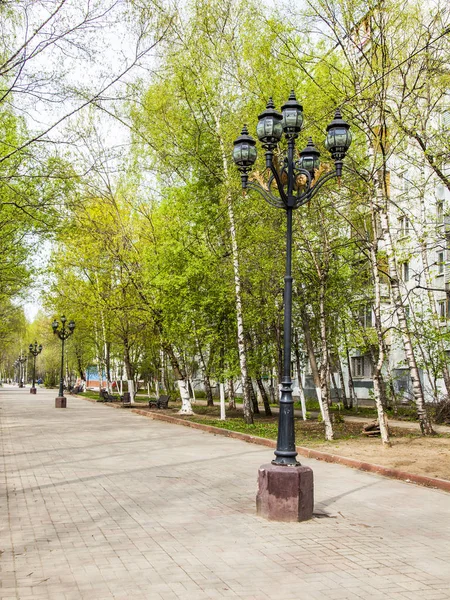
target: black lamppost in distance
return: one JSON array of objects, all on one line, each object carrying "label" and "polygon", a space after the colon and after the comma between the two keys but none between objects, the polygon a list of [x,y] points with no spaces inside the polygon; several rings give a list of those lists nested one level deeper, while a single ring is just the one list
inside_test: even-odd
[{"label": "black lamppost in distance", "polygon": [[[310,138],[305,148],[297,153],[295,142],[301,130],[303,121],[303,109],[292,91],[287,102],[281,107],[281,113],[275,110],[274,103],[270,97],[266,109],[258,116],[257,135],[265,151],[265,162],[268,173],[267,187],[249,179],[249,174],[257,158],[256,141],[248,133],[247,125],[243,128],[241,134],[234,142],[233,158],[241,174],[242,188],[246,190],[255,190],[271,205],[285,210],[287,219],[286,248],[286,264],[284,294],[284,320],[283,373],[280,402],[278,436],[273,465],[287,467],[301,467],[296,458],[294,411],[293,406],[291,372],[292,287],[292,211],[309,202],[323,185],[332,178],[341,178],[344,158],[351,143],[350,125],[342,118],[340,110],[336,110],[334,120],[328,125],[325,145],[334,161],[335,169],[315,179],[320,163],[320,154]],[[274,511],[264,509],[264,493],[261,489],[261,485],[266,485],[270,476],[262,476],[260,471],[260,489],[257,500],[259,511],[270,518],[278,518]],[[287,152],[275,163],[274,152],[282,138],[283,132],[287,143]],[[304,520],[300,514],[298,519],[288,518],[288,520]],[[281,519],[287,520],[281,514]]]},{"label": "black lamppost in distance", "polygon": [[22,356],[22,350],[21,353],[20,358],[19,356],[17,360],[19,367],[19,387],[22,388],[24,387],[24,369],[23,364],[27,361],[27,357]]},{"label": "black lamppost in distance", "polygon": [[41,353],[42,349],[42,345],[38,345],[36,340],[34,344],[35,345],[31,344],[29,346],[29,351],[33,356],[33,375],[32,386],[30,389],[30,393],[35,394],[36,394],[35,380],[36,370],[36,359],[37,355]]},{"label": "black lamppost in distance", "polygon": [[62,343],[61,363],[60,372],[60,377],[59,394],[55,402],[55,408],[66,408],[66,399],[64,396],[64,350],[65,340],[73,334],[75,327],[75,323],[73,320],[69,321],[67,329],[66,326],[67,318],[62,314],[61,319],[62,326],[59,330],[59,322],[55,319],[52,324],[53,333],[57,335],[61,339]]}]

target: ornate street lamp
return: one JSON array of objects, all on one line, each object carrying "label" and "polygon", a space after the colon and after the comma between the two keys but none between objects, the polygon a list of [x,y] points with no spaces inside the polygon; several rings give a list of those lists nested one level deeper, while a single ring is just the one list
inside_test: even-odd
[{"label": "ornate street lamp", "polygon": [[55,319],[52,324],[53,333],[61,339],[62,343],[61,363],[60,372],[60,377],[59,394],[55,401],[55,408],[66,408],[67,404],[66,398],[64,395],[64,385],[63,381],[64,377],[64,348],[65,340],[73,334],[75,327],[75,323],[73,320],[69,321],[67,329],[66,328],[67,319],[64,315],[60,317],[62,326],[59,330],[59,322]]},{"label": "ornate street lamp", "polygon": [[19,366],[19,388],[23,388],[24,386],[24,369],[23,364],[27,361],[27,357],[22,356],[22,352],[21,350],[21,355],[18,357],[17,362]]},{"label": "ornate street lamp", "polygon": [[38,345],[36,340],[33,347],[33,343],[29,345],[29,351],[33,356],[33,375],[32,386],[30,389],[30,393],[32,394],[36,394],[35,380],[36,370],[36,359],[37,355],[41,353],[42,349],[42,345]]},{"label": "ornate street lamp", "polygon": [[[271,97],[266,108],[258,117],[257,135],[265,151],[265,162],[268,178],[266,187],[248,178],[257,157],[256,142],[249,134],[246,125],[234,143],[233,158],[241,174],[242,189],[255,190],[271,205],[285,210],[287,218],[286,251],[286,266],[284,296],[284,328],[283,373],[280,402],[277,446],[272,464],[262,466],[259,473],[259,489],[257,499],[258,512],[269,518],[281,520],[306,520],[312,516],[313,504],[313,479],[311,469],[301,466],[296,457],[294,412],[292,393],[291,368],[292,290],[292,211],[309,202],[326,182],[342,175],[343,161],[352,139],[349,125],[342,117],[340,110],[336,110],[334,120],[328,125],[325,145],[334,161],[335,169],[315,179],[320,163],[320,154],[310,137],[305,148],[297,153],[295,142],[301,130],[303,121],[303,108],[297,101],[293,90],[287,102],[281,107],[281,113],[275,110]],[[275,160],[274,153],[284,134],[287,144],[287,151]],[[274,503],[274,498],[280,499]]]}]

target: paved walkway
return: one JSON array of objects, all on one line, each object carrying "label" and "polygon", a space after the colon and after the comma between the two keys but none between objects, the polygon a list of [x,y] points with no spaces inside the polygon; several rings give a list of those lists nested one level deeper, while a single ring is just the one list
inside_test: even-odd
[{"label": "paved walkway", "polygon": [[67,410],[54,408],[54,393],[41,390],[33,398],[27,390],[0,389],[2,461],[0,472],[0,599],[57,599],[196,600],[238,598],[247,600],[416,599],[450,599],[450,495],[335,465],[304,460],[315,471],[316,511],[323,516],[301,524],[268,522],[255,515],[256,476],[259,464],[271,461],[272,451],[231,439],[165,423],[69,397]]}]

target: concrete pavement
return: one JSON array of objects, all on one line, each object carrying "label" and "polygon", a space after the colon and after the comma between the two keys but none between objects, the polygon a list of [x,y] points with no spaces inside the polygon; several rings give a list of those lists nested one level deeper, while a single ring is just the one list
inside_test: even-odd
[{"label": "concrete pavement", "polygon": [[156,421],[70,397],[67,409],[54,409],[55,392],[41,390],[33,397],[27,390],[0,388],[0,413],[2,456],[0,479],[0,599],[58,599],[197,600],[235,598],[248,600],[369,599],[450,599],[450,495],[335,465],[302,459],[302,463],[312,467],[315,475],[317,518],[302,524],[268,522],[255,515],[257,468],[272,459],[272,450]]}]

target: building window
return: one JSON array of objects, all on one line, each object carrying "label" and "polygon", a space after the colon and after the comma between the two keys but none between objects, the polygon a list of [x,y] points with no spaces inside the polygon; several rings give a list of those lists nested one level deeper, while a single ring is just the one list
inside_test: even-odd
[{"label": "building window", "polygon": [[403,216],[399,218],[399,228],[401,236],[405,236],[409,235],[410,227],[410,221],[408,217],[404,216]]},{"label": "building window", "polygon": [[442,319],[446,319],[448,315],[448,301],[446,300],[439,300],[438,303],[438,316]]},{"label": "building window", "polygon": [[373,326],[373,312],[371,304],[365,304],[359,308],[358,319],[362,327],[367,328]]},{"label": "building window", "polygon": [[446,108],[444,108],[441,114],[441,128],[443,133],[450,131],[450,110],[447,106]]},{"label": "building window", "polygon": [[442,223],[444,219],[444,201],[442,200],[438,200],[436,204],[436,219],[438,223]]},{"label": "building window", "polygon": [[370,356],[364,356],[351,357],[352,374],[354,378],[361,377],[372,377],[372,362]]},{"label": "building window", "polygon": [[410,278],[410,272],[409,263],[410,262],[406,261],[402,263],[401,264],[402,279],[404,282],[408,282]]},{"label": "building window", "polygon": [[407,170],[397,175],[398,179],[398,193],[403,194],[407,196],[409,195],[414,185],[412,178],[412,174],[411,170]]},{"label": "building window", "polygon": [[444,253],[445,252],[441,251],[437,253],[437,261],[438,271],[438,275],[440,275],[444,274],[444,269],[445,265],[444,258]]}]

